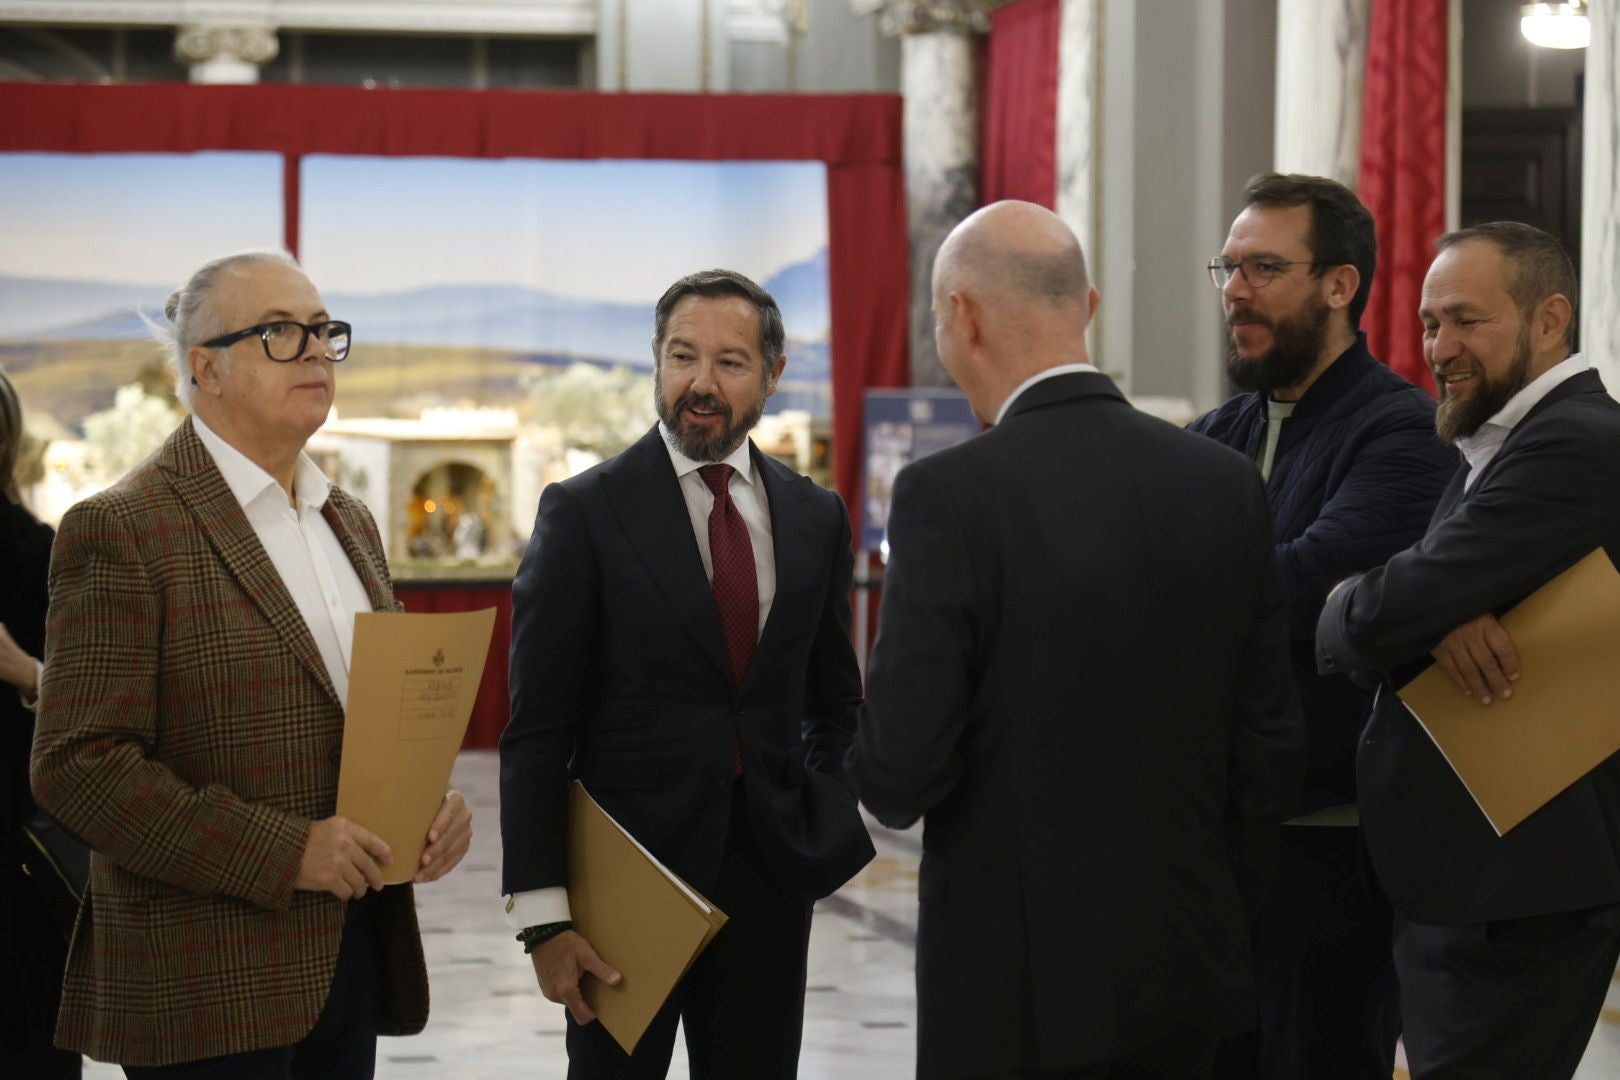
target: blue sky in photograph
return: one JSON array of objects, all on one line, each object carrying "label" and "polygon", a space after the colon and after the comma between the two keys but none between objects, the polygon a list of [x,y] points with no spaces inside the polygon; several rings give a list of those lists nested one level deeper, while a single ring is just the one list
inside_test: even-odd
[{"label": "blue sky in photograph", "polygon": [[282,158],[268,153],[135,154],[54,154],[0,153],[0,275],[33,278],[57,278],[176,287],[203,261],[229,251],[282,245]]},{"label": "blue sky in photograph", "polygon": [[[322,156],[301,163],[301,261],[333,308],[367,330],[368,340],[401,345],[462,346],[645,362],[653,302],[672,281],[695,270],[723,265],[749,275],[776,294],[790,335],[800,342],[823,341],[829,329],[825,166],[818,162],[547,161]],[[167,294],[209,258],[251,247],[279,247],[282,236],[282,158],[272,154],[122,155],[0,155],[0,308],[0,340],[100,340],[144,335],[136,309],[157,310]]]},{"label": "blue sky in photograph", "polygon": [[715,163],[710,162],[489,160],[312,156],[303,160],[300,257],[324,292],[375,294],[446,284],[516,285],[598,300],[651,303],[671,281],[696,269],[726,265],[762,281],[783,268],[815,256],[827,246],[825,167],[819,162]]}]

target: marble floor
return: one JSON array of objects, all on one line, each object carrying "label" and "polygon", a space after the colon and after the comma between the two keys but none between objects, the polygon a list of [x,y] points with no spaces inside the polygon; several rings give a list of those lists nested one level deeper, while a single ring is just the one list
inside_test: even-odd
[{"label": "marble floor", "polygon": [[[499,848],[496,759],[492,751],[467,751],[458,760],[453,781],[475,807],[475,837],[470,855],[451,877],[417,891],[433,995],[432,1016],[424,1033],[411,1038],[380,1040],[377,1075],[384,1080],[562,1080],[566,1073],[562,1008],[540,997],[529,963],[503,923],[499,900]],[[817,906],[813,924],[800,1077],[804,1080],[907,1080],[913,1075],[915,1024],[913,979],[919,833],[895,833],[873,825],[878,857],[855,880]],[[1620,984],[1616,982],[1577,1078],[1591,1080],[1620,1076]],[[110,1080],[123,1074],[114,1067],[87,1062],[86,1080]],[[670,1077],[682,1080],[689,1075],[679,1039]]]}]

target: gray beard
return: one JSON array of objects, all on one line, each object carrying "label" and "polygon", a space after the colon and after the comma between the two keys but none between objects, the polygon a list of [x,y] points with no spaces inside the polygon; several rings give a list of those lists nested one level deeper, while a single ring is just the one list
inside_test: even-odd
[{"label": "gray beard", "polygon": [[[660,380],[655,376],[654,393],[656,411],[676,449],[691,460],[710,463],[723,461],[738,448],[763,415],[764,398],[735,424],[731,410],[719,399],[688,394],[671,406],[666,406]],[[679,421],[680,414],[693,404],[704,404],[722,410],[724,421],[722,429],[711,434],[683,427]]]}]

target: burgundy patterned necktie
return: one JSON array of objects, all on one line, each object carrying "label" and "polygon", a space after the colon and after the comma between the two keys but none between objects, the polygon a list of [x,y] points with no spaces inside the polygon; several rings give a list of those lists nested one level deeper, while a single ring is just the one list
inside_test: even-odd
[{"label": "burgundy patterned necktie", "polygon": [[713,571],[712,588],[717,605],[734,678],[739,685],[743,682],[756,643],[758,630],[758,593],[754,556],[747,526],[729,494],[729,480],[734,469],[725,463],[700,466],[699,473],[714,495],[714,503],[709,518],[709,541]]}]

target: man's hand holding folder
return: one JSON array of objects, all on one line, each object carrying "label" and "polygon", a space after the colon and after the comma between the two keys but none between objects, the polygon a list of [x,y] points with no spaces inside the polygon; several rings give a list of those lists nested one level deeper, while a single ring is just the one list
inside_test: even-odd
[{"label": "man's hand holding folder", "polygon": [[620,983],[621,974],[602,960],[583,936],[571,929],[566,930],[536,947],[531,955],[535,971],[544,997],[553,1002],[566,1005],[577,1024],[589,1024],[597,1018],[586,1002],[580,983],[587,973],[611,986]]},{"label": "man's hand holding folder", "polygon": [[[1401,699],[1428,734],[1501,837],[1620,749],[1620,671],[1612,661],[1620,647],[1620,574],[1604,550],[1599,548],[1542,586],[1497,620],[1487,614],[1452,630],[1432,651],[1437,663],[1398,690]],[[1531,683],[1518,679],[1524,667],[1530,669]],[[1456,698],[1459,689],[1469,702]]]},{"label": "man's hand holding folder", "polygon": [[[633,1053],[648,1026],[704,949],[724,925],[728,917],[663,865],[574,781],[570,792],[568,825],[569,901],[572,923],[551,923],[525,931],[525,940],[544,997],[567,1007],[575,1024],[599,1023],[627,1054]],[[618,966],[608,964],[595,950],[598,942]]]},{"label": "man's hand holding folder", "polygon": [[1520,678],[1521,668],[1519,657],[1511,637],[1494,616],[1487,614],[1466,622],[1446,635],[1431,652],[1439,666],[1462,693],[1475,698],[1485,705],[1491,704],[1493,697],[1507,699],[1512,697],[1512,684]]}]

